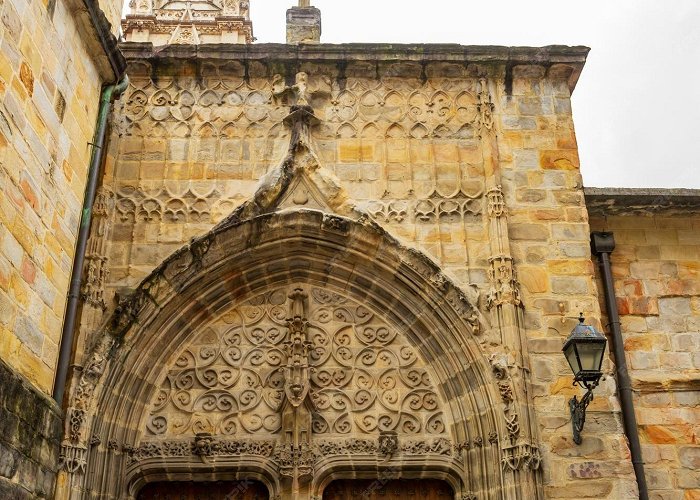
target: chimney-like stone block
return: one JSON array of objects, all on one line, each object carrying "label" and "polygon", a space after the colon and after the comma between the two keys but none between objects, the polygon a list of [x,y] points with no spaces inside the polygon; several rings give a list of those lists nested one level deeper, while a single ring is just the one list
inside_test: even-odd
[{"label": "chimney-like stone block", "polygon": [[319,9],[315,7],[299,7],[295,6],[287,10],[286,39],[288,44],[293,44],[310,43],[308,44],[320,43],[321,29],[321,14]]}]

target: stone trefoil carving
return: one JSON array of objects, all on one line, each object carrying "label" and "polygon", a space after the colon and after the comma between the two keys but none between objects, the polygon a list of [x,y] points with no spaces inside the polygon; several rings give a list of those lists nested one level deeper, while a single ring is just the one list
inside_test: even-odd
[{"label": "stone trefoil carving", "polygon": [[539,470],[542,458],[539,449],[533,445],[520,443],[522,444],[518,444],[504,447],[502,451],[502,464],[504,469],[513,471],[528,470]]},{"label": "stone trefoil carving", "polygon": [[369,214],[376,220],[380,222],[389,222],[400,223],[409,218],[417,223],[456,222],[473,219],[482,215],[482,192],[474,194],[467,194],[461,189],[451,195],[445,196],[435,190],[425,198],[408,200],[372,201],[368,207]]},{"label": "stone trefoil carving", "polygon": [[59,457],[59,468],[73,474],[84,474],[87,463],[87,448],[83,446],[64,443],[61,446]]},{"label": "stone trefoil carving", "polygon": [[131,186],[123,186],[116,190],[116,209],[118,220],[122,222],[140,222],[151,223],[155,222],[184,223],[216,222],[242,202],[242,196],[227,197],[223,196],[212,183],[211,187],[197,188],[190,186],[179,190],[166,186],[150,191]]}]

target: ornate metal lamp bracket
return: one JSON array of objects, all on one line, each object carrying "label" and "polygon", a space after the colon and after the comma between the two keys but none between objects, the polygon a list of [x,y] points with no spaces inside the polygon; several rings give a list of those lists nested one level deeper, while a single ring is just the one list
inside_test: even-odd
[{"label": "ornate metal lamp bracket", "polygon": [[576,396],[575,396],[569,400],[569,405],[573,431],[573,436],[574,442],[578,445],[580,445],[582,441],[581,435],[585,422],[586,410],[593,398],[593,390],[597,384],[586,384],[587,391],[586,392],[579,402]]}]

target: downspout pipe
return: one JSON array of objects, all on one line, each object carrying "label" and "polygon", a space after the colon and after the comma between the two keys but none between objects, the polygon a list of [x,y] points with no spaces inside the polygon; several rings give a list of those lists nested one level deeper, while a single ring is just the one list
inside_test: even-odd
[{"label": "downspout pipe", "polygon": [[597,257],[603,283],[605,300],[610,329],[612,334],[612,344],[616,367],[615,372],[625,432],[628,439],[632,462],[638,486],[640,500],[649,500],[638,430],[634,408],[631,382],[626,360],[618,310],[615,296],[614,283],[611,270],[610,255],[615,247],[614,236],[612,232],[592,232],[591,237],[591,250]]},{"label": "downspout pipe", "polygon": [[66,386],[69,367],[72,357],[73,342],[80,297],[80,290],[83,277],[83,270],[92,217],[92,209],[95,199],[99,178],[99,174],[104,155],[104,146],[110,107],[112,99],[122,94],[128,86],[128,76],[124,75],[120,82],[103,87],[101,96],[90,164],[75,252],[74,257],[61,338],[59,355],[54,383],[53,398],[58,404],[62,406]]}]

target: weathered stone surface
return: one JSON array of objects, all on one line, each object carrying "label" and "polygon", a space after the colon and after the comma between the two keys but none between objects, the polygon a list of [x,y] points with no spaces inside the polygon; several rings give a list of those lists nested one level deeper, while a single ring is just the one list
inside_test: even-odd
[{"label": "weathered stone surface", "polygon": [[[0,193],[0,313],[0,357],[47,394],[51,389],[56,352],[50,344],[57,345],[55,326],[63,312],[78,221],[81,211],[87,168],[92,150],[86,145],[93,141],[94,126],[103,78],[116,78],[101,43],[109,44],[109,27],[96,1],[92,19],[85,8],[59,2],[45,1],[30,5],[22,1],[5,0],[0,7]],[[100,0],[101,6],[118,20],[121,12],[120,2]],[[98,39],[98,29],[103,29],[104,39]],[[48,293],[47,283],[52,283],[53,289]],[[6,306],[6,297],[13,305]]]},{"label": "weathered stone surface", "polygon": [[[693,498],[699,485],[688,471],[697,469],[697,427],[694,416],[683,412],[696,407],[699,396],[700,372],[693,359],[696,353],[700,311],[693,307],[699,295],[697,275],[694,270],[700,261],[694,250],[687,250],[688,235],[684,231],[698,224],[697,193],[685,190],[590,190],[586,195],[591,214],[601,214],[605,203],[608,216],[604,219],[592,218],[592,229],[612,231],[616,238],[617,246],[613,253],[613,272],[619,276],[616,293],[632,382],[636,391],[635,402],[645,463],[649,464],[647,475],[652,498]],[[686,282],[680,275],[685,275],[694,277]]]},{"label": "weathered stone surface", "polygon": [[[0,498],[52,498],[57,472],[58,449],[62,432],[62,419],[58,409],[54,403],[36,391],[26,379],[16,373],[0,358]],[[41,453],[42,449],[52,450],[48,453]]]}]

